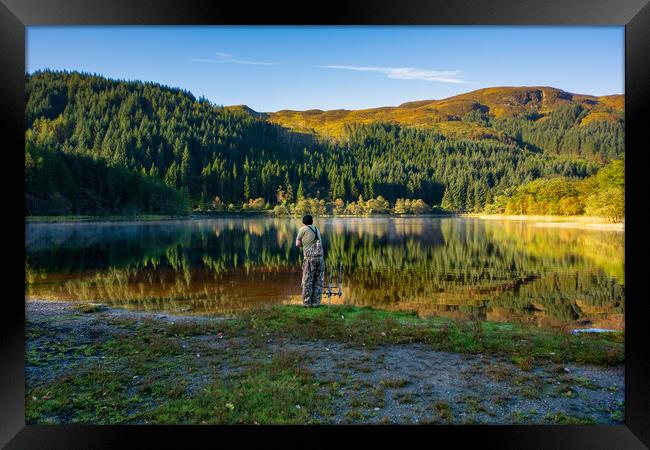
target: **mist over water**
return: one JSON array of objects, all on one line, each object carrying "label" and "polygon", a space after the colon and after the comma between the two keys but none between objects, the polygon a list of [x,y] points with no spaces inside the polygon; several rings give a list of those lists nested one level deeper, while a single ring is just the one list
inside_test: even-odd
[{"label": "mist over water", "polygon": [[[395,310],[414,310],[423,316],[434,314],[454,318],[533,323],[544,327],[580,327],[624,328],[624,232],[538,227],[532,223],[456,218],[323,218],[315,220],[322,233],[327,268],[343,269],[343,296],[332,298],[332,303],[343,303]],[[301,253],[293,244],[300,221],[281,218],[219,218],[215,219],[148,222],[117,222],[26,225],[26,298],[99,302],[118,307],[200,315],[229,314],[269,304],[300,303]]]}]

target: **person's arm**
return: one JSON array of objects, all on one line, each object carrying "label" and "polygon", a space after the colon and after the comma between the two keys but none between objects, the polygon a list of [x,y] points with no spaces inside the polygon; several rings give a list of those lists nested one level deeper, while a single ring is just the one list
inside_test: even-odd
[{"label": "person's arm", "polygon": [[300,230],[298,233],[295,243],[297,247],[301,247],[302,245],[302,237],[304,234],[304,230]]}]

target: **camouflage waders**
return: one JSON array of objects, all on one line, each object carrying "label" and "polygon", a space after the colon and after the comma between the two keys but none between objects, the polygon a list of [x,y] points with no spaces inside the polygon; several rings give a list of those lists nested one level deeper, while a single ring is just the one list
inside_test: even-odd
[{"label": "camouflage waders", "polygon": [[312,245],[305,249],[303,253],[302,282],[302,301],[305,306],[317,306],[321,303],[324,280],[324,261],[322,245],[318,236],[312,229],[312,231],[316,237],[315,241]]},{"label": "camouflage waders", "polygon": [[321,302],[324,279],[324,259],[322,255],[313,257],[305,256],[303,261],[302,272],[302,301],[305,306],[318,306]]}]

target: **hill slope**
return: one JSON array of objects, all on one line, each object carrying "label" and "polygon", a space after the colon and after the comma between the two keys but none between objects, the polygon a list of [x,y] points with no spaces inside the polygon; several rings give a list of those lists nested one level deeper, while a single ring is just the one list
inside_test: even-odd
[{"label": "hill slope", "polygon": [[[616,95],[600,97],[570,93],[551,87],[495,87],[482,89],[439,100],[424,100],[404,103],[398,106],[356,110],[313,110],[303,111],[283,110],[267,114],[269,121],[297,131],[315,133],[326,137],[339,138],[344,137],[346,125],[385,122],[396,123],[405,126],[424,127],[431,128],[447,136],[461,137],[473,139],[495,139],[507,142],[511,137],[507,133],[491,125],[489,121],[527,117],[543,122],[550,114],[562,108],[577,107],[583,114],[576,126],[599,122],[621,123],[623,119],[624,95]],[[485,116],[485,120],[471,120]]]}]

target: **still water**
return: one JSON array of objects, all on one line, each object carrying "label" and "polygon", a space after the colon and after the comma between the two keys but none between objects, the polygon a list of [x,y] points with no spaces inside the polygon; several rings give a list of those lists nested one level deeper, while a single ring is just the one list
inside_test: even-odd
[{"label": "still water", "polygon": [[[315,221],[322,233],[327,267],[334,269],[333,285],[340,265],[342,274],[342,297],[332,296],[330,302],[361,305],[393,310],[416,310],[421,316],[436,315],[456,318],[535,323],[540,326],[624,328],[624,232],[538,227],[533,223],[460,218],[333,218]],[[201,315],[228,314],[267,304],[300,303],[301,255],[294,242],[299,220],[276,218],[219,218],[215,219],[149,222],[41,224],[26,224],[26,298],[87,301],[128,308]]]}]

